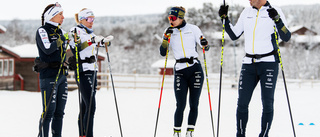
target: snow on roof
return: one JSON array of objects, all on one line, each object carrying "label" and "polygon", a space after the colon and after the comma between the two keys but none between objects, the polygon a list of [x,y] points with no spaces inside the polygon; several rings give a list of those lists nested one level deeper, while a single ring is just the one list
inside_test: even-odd
[{"label": "snow on roof", "polygon": [[[293,26],[288,29],[292,32],[294,32],[306,26],[300,25],[296,26]],[[307,29],[308,29],[308,28],[307,27]]]},{"label": "snow on roof", "polygon": [[27,44],[23,45],[14,47],[9,47],[12,49],[10,49],[11,51],[19,56],[21,57],[19,58],[34,58],[40,55],[38,55],[38,50],[36,44]]},{"label": "snow on roof", "polygon": [[4,26],[0,25],[0,30],[4,31],[5,32],[6,32],[6,28]]},{"label": "snow on roof", "polygon": [[[15,54],[16,54],[21,58],[37,58],[35,57],[39,56],[37,46],[36,44],[25,44],[23,45],[12,47],[5,45],[0,45],[3,47],[7,49]],[[99,56],[106,58],[107,55],[101,52],[99,52]]]},{"label": "snow on roof", "polygon": [[310,36],[302,35],[303,36],[295,35],[297,36],[293,36],[294,41],[300,43],[307,43],[311,42],[312,43],[320,43],[320,36],[318,35],[314,36]]},{"label": "snow on roof", "polygon": [[[165,63],[165,59],[161,59],[157,61],[150,66],[153,68],[163,68]],[[175,59],[168,59],[167,62],[167,66],[165,67],[170,68],[174,68],[175,62],[176,62]]]}]

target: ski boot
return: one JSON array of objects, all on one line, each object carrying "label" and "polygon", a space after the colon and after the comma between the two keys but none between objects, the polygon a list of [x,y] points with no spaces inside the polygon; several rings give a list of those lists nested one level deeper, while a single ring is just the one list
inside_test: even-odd
[{"label": "ski boot", "polygon": [[186,137],[195,137],[194,134],[194,128],[188,128],[186,133]]},{"label": "ski boot", "polygon": [[181,134],[181,129],[174,129],[174,133],[173,137],[182,137]]}]

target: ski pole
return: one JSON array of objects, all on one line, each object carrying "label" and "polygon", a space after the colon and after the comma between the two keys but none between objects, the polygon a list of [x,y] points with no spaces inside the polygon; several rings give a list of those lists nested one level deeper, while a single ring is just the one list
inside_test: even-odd
[{"label": "ski pole", "polygon": [[43,124],[45,118],[46,118],[48,107],[49,109],[54,93],[55,95],[57,88],[56,90],[56,85],[60,75],[66,55],[66,51],[68,47],[69,43],[69,42],[68,40],[67,45],[63,52],[64,52],[62,59],[60,63],[59,69],[54,82],[53,86],[52,90],[53,89],[50,95],[49,99],[45,108],[45,111],[42,118],[41,117],[40,123],[39,132],[37,136],[38,137],[40,136],[41,132],[43,132],[42,127],[43,129]]},{"label": "ski pole", "polygon": [[[106,41],[105,43],[105,47],[107,55],[108,60],[108,64],[110,73],[110,76],[112,84],[114,99],[116,107],[117,114],[118,120],[118,122],[120,130],[121,137],[123,137],[123,135],[121,125],[120,117],[118,107],[116,95],[115,90],[113,78],[111,69],[109,53],[108,52],[108,46]],[[113,36],[111,35],[107,37],[106,38],[108,42],[112,40],[113,38]]]},{"label": "ski pole", "polygon": [[[221,52],[221,56],[220,71],[219,89],[219,93],[218,108],[218,114],[217,129],[217,137],[219,137],[219,133],[220,121],[220,111],[221,107],[220,109],[221,103],[221,95],[222,79],[223,63],[223,57],[224,49],[224,45],[225,39],[224,41],[225,27],[225,19],[223,19],[223,24],[222,22],[223,27],[222,34],[222,39]],[[225,0],[224,1],[224,7],[225,5]]]},{"label": "ski pole", "polygon": [[[205,53],[205,48],[203,45],[202,50],[203,48],[203,54],[205,67],[206,79],[208,92],[208,96],[210,111],[211,123],[212,125],[213,137],[215,137],[214,126],[213,118],[212,109],[211,101],[210,92],[209,83],[208,76],[207,67]],[[202,35],[200,39],[204,38],[202,37]]]},{"label": "ski pole", "polygon": [[[160,110],[161,103],[163,90],[164,81],[166,70],[167,60],[168,58],[169,46],[168,46],[166,52],[165,62],[163,74],[161,87],[159,102],[157,114],[156,122],[155,126],[154,137],[156,137],[158,122]],[[168,45],[170,44],[171,35],[170,37],[169,35],[168,40]]]},{"label": "ski pole", "polygon": [[[91,113],[92,105],[93,96],[95,96],[95,92],[94,91],[96,90],[93,90],[97,87],[95,85],[96,79],[95,81],[97,73],[96,68],[97,64],[95,61],[94,66],[94,70],[92,86],[91,86],[92,88],[90,97],[89,106],[88,114],[87,119],[87,123],[85,131],[85,137],[87,137],[88,130],[90,121],[90,117]],[[100,44],[99,42],[98,44],[96,53],[96,57],[98,57],[98,51]]]},{"label": "ski pole", "polygon": [[295,129],[294,124],[292,113],[291,108],[289,97],[285,78],[284,70],[283,66],[282,61],[280,50],[278,39],[277,34],[276,27],[274,26],[275,35],[276,43],[278,48],[277,52],[278,50],[278,54],[281,68],[282,72],[282,73],[284,84],[286,95],[288,107],[290,115],[292,127],[293,131],[294,137],[296,137]]},{"label": "ski pole", "polygon": [[77,37],[77,31],[75,27],[74,32],[74,38],[75,46],[76,56],[75,54],[76,58],[76,79],[78,87],[78,93],[79,107],[80,115],[79,113],[80,130],[81,137],[83,136],[83,124],[82,109],[82,105],[81,92],[80,85],[79,70],[79,56],[80,58],[79,54],[77,42],[78,42]]}]

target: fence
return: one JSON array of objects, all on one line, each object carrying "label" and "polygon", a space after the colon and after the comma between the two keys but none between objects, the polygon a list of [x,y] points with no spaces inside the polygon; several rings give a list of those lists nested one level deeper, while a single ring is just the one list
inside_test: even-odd
[{"label": "fence", "polygon": [[[148,74],[121,74],[115,73],[117,74],[113,74],[113,76],[114,84],[115,88],[140,89],[160,89],[162,80],[162,75]],[[320,85],[320,80],[313,80],[293,79],[287,79],[287,84],[291,84],[289,88],[313,88],[317,86],[319,87]],[[98,83],[98,89],[101,88],[108,88],[106,89],[112,88],[111,80],[110,77],[109,73],[100,73],[100,71],[97,75]],[[223,81],[222,88],[237,88],[237,83],[238,85],[237,79],[239,78],[225,74],[223,74]],[[218,88],[219,84],[219,74],[209,74],[209,83],[210,89],[213,88]],[[68,81],[68,87],[70,90],[77,89],[77,87],[74,76],[74,72],[69,72]],[[166,75],[165,78],[164,88],[174,89],[173,88],[174,76],[172,75]],[[282,76],[279,75],[277,86],[277,88],[281,88],[283,87],[283,83]],[[204,82],[203,88],[207,90],[207,87],[205,83]]]}]

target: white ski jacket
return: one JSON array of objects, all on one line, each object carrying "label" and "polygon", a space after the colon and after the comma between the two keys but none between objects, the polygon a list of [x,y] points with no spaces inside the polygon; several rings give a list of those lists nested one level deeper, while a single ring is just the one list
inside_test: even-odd
[{"label": "white ski jacket", "polygon": [[[77,26],[70,29],[70,34],[76,27],[78,37],[80,37],[81,42],[78,47],[79,57],[80,60],[86,60],[86,58],[91,58],[89,57],[94,56],[95,60],[95,62],[91,63],[85,63],[87,62],[81,63],[81,64],[79,72],[87,71],[91,71],[98,70],[98,65],[96,65],[97,58],[96,53],[97,55],[97,43],[92,43],[92,38],[96,36],[94,33],[88,33],[87,29],[86,28]],[[70,46],[74,53],[75,53],[75,45],[74,41],[70,41]],[[105,46],[100,44],[101,48]]]},{"label": "white ski jacket", "polygon": [[[190,57],[196,58],[198,57],[197,48],[196,49],[197,44],[202,48],[201,44],[200,43],[200,37],[203,36],[203,35],[200,29],[195,25],[189,24],[184,22],[185,24],[186,25],[180,28],[174,28],[172,33],[171,36],[169,47],[172,49],[174,56],[175,59],[178,60],[184,58],[192,58]],[[175,70],[179,70],[192,66],[196,63],[198,63],[197,59],[194,59],[194,60],[193,64],[185,63],[176,63],[175,66]],[[164,53],[163,50],[162,53]],[[161,49],[164,50],[166,49]]]},{"label": "white ski jacket", "polygon": [[[245,53],[253,55],[260,55],[269,53],[273,51],[273,50],[277,50],[277,45],[275,39],[275,31],[274,27],[276,27],[278,37],[279,39],[279,34],[282,40],[287,41],[290,39],[291,35],[290,31],[287,28],[287,23],[284,15],[281,9],[277,7],[274,7],[280,15],[280,22],[276,23],[269,17],[267,9],[271,7],[268,1],[266,4],[259,9],[252,7],[248,7],[243,10],[235,26],[234,27],[227,18],[225,23],[226,31],[232,40],[237,40],[243,33],[245,38]],[[278,59],[278,55],[272,55],[264,57],[258,59],[254,59],[254,62],[276,62]],[[243,64],[252,64],[253,59],[245,56],[243,59]]]}]

